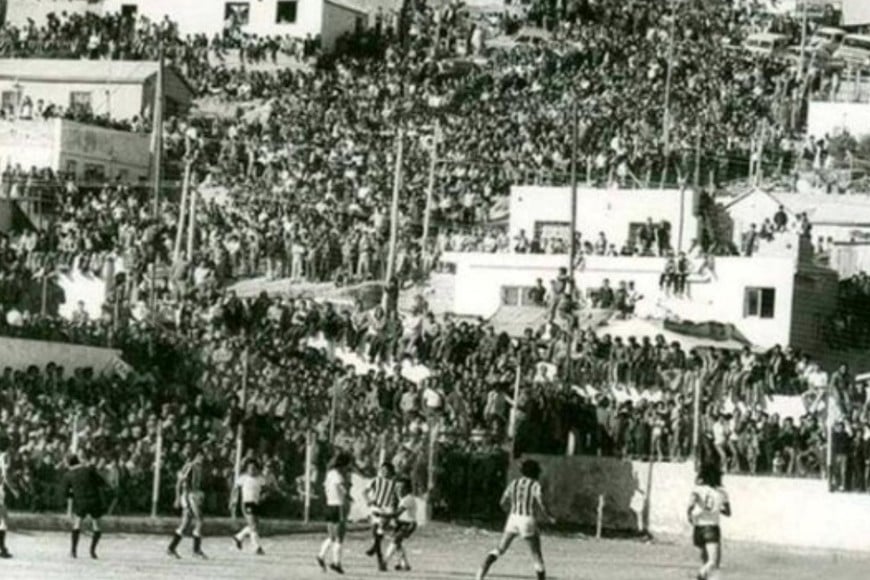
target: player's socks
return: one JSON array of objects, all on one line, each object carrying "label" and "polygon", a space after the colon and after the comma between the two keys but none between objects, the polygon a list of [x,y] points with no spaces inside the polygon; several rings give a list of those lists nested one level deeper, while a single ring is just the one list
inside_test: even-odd
[{"label": "player's socks", "polygon": [[167,550],[168,553],[175,556],[175,557],[179,557],[176,550],[182,539],[182,535],[177,532],[175,532]]},{"label": "player's socks", "polygon": [[478,580],[483,580],[489,571],[492,566],[497,560],[499,556],[498,551],[488,553],[486,557],[480,571],[478,575]]},{"label": "player's socks", "polygon": [[90,549],[90,555],[92,559],[97,559],[97,555],[96,550],[100,539],[102,535],[100,531],[95,531],[92,536],[91,544]]},{"label": "player's socks", "polygon": [[546,580],[546,572],[544,571],[536,571],[537,579],[538,580]]},{"label": "player's socks", "polygon": [[196,536],[196,534],[193,538],[193,553],[199,555],[203,555],[202,548],[202,540],[201,536]]},{"label": "player's socks", "polygon": [[328,538],[321,544],[320,550],[318,554],[318,559],[324,561],[329,552],[329,549],[332,545],[332,540]]},{"label": "player's socks", "polygon": [[334,563],[329,565],[329,568],[339,574],[344,574],[344,572],[343,568],[340,564],[336,564]]},{"label": "player's socks", "polygon": [[6,559],[11,558],[11,555],[7,549],[5,542],[6,530],[0,530],[0,558]]},{"label": "player's socks", "polygon": [[323,572],[327,572],[327,566],[325,561],[320,555],[316,556],[316,560],[319,566]]},{"label": "player's socks", "polygon": [[77,558],[77,552],[80,535],[80,530],[73,530],[71,533],[71,555],[73,558]]}]

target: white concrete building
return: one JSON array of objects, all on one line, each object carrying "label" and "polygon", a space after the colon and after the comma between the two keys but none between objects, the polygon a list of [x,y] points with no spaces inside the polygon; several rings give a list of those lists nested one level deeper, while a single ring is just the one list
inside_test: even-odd
[{"label": "white concrete building", "polygon": [[[714,321],[731,324],[754,344],[766,347],[789,344],[815,352],[825,349],[821,333],[825,322],[836,308],[838,275],[832,270],[815,265],[810,245],[795,234],[754,257],[721,257],[714,260],[714,273],[693,273],[688,277],[688,297],[678,298],[667,296],[659,287],[660,277],[665,265],[665,258],[636,256],[624,257],[587,256],[574,273],[577,288],[585,295],[601,286],[606,278],[614,288],[622,281],[632,282],[643,297],[636,310],[639,316],[676,319],[698,322]],[[540,277],[546,286],[568,262],[568,255],[538,254],[449,253],[441,259],[456,266],[454,312],[463,315],[490,317],[503,305],[522,305],[524,295]],[[644,221],[648,216],[657,221],[667,220],[672,222],[674,246],[687,248],[699,224],[693,214],[692,193],[612,190],[581,190],[578,202],[578,228],[587,239],[587,232],[605,232],[609,239],[621,240],[626,237],[630,224]],[[523,228],[529,234],[544,227],[558,228],[569,213],[570,199],[563,188],[515,188],[512,193],[510,227],[512,235]]]},{"label": "white concrete building", "polygon": [[[41,100],[45,105],[52,104],[66,110],[75,107],[87,107],[96,115],[108,115],[111,119],[125,120],[144,115],[149,117],[153,108],[159,64],[155,62],[39,59],[0,59],[0,104],[4,109],[17,108],[28,97],[34,106]],[[166,115],[186,111],[191,105],[195,92],[182,75],[171,66],[164,68],[164,88]]]},{"label": "white concrete building", "polygon": [[[601,231],[618,249],[651,217],[655,223],[666,222],[670,224],[671,244],[674,248],[687,250],[698,233],[698,218],[694,215],[695,195],[692,190],[655,190],[603,189],[580,187],[577,194],[577,231],[582,234],[584,241],[595,241]],[[545,237],[556,236],[565,238],[570,227],[571,189],[566,187],[516,186],[511,188],[509,229],[511,237],[516,237],[522,229],[529,239],[538,235]]]},{"label": "white concrete building", "polygon": [[121,12],[137,16],[144,16],[157,23],[167,16],[177,24],[182,34],[205,34],[210,37],[221,33],[228,24],[232,23],[245,33],[267,36],[320,37],[325,50],[331,50],[338,38],[344,34],[368,26],[371,2],[364,0],[6,0],[5,21],[16,25],[25,24],[29,18],[41,25],[49,13],[73,12],[112,13]]},{"label": "white concrete building", "polygon": [[99,181],[119,179],[128,183],[137,183],[148,178],[150,169],[150,136],[88,125],[61,119],[35,120],[0,121],[0,164],[3,168],[18,165],[27,172],[31,167],[50,168],[56,172],[65,172],[73,174],[81,181]]}]

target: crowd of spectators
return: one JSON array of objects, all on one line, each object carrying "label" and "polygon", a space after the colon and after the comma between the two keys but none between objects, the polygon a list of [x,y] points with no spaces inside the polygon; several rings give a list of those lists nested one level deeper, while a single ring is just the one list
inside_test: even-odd
[{"label": "crowd of spectators", "polygon": [[[772,144],[795,128],[781,109],[807,91],[796,74],[778,62],[750,62],[723,47],[738,44],[750,27],[751,13],[723,0],[696,2],[673,14],[665,0],[633,0],[616,5],[581,2],[556,20],[558,47],[522,45],[495,53],[458,75],[441,56],[481,49],[480,36],[452,11],[415,10],[409,31],[376,46],[376,60],[342,52],[311,69],[237,73],[212,63],[210,54],[240,46],[247,60],[276,59],[280,39],[182,39],[171,22],[147,23],[120,16],[67,16],[29,27],[0,29],[0,53],[16,56],[153,59],[158,43],[201,89],[230,100],[269,99],[262,115],[224,118],[168,118],[163,128],[168,157],[192,160],[198,190],[220,193],[199,198],[191,255],[175,256],[181,207],[176,198],[164,198],[154,213],[148,191],[113,182],[96,188],[17,167],[2,179],[7,197],[25,196],[34,182],[55,182],[52,216],[39,232],[24,231],[0,242],[2,332],[8,335],[110,344],[122,350],[135,371],[125,377],[95,376],[86,369],[35,368],[3,374],[0,401],[27,499],[35,510],[54,506],[51,473],[72,441],[99,452],[124,501],[141,501],[159,431],[165,448],[167,482],[187,444],[206,448],[216,497],[227,490],[240,425],[245,451],[265,458],[280,488],[294,498],[307,432],[350,449],[363,472],[386,453],[422,488],[427,477],[426,434],[437,433],[445,446],[486,451],[515,435],[515,450],[680,459],[692,452],[693,393],[700,384],[704,413],[702,432],[729,471],[818,474],[825,465],[818,452],[829,438],[815,404],[797,426],[765,410],[773,393],[817,393],[829,385],[806,355],[778,347],[767,353],[683,348],[660,337],[610,337],[605,330],[573,328],[571,300],[549,300],[561,317],[513,338],[482,323],[432,315],[422,301],[411,313],[399,314],[394,293],[435,253],[460,249],[564,253],[564,240],[510,238],[486,227],[492,209],[513,183],[565,180],[571,159],[570,118],[576,101],[582,120],[582,149],[594,180],[658,182],[688,175],[699,135],[724,180],[740,172],[760,134]],[[341,309],[304,299],[238,298],[226,284],[256,275],[343,284],[385,278],[396,139],[404,140],[396,274],[388,286],[387,307]],[[110,281],[109,295],[100,318],[77,313],[69,322],[54,318],[34,283],[72,269]],[[661,287],[678,295],[685,291],[685,255],[672,255],[669,224],[649,222],[622,248],[604,236],[574,240],[589,255],[669,255]],[[839,486],[866,487],[866,478],[845,480],[865,471],[863,394],[848,397],[849,419],[834,429]],[[639,297],[628,280],[595,295],[595,305],[628,316]],[[437,153],[431,217],[438,230],[433,249],[419,242],[433,149]],[[378,369],[360,374],[329,355],[333,348],[357,355]],[[397,373],[410,363],[427,365],[433,376],[416,384]],[[856,304],[868,293],[863,279],[843,287]],[[305,345],[317,334],[331,346],[326,356]],[[843,315],[859,337],[868,335],[854,317],[854,308]],[[28,116],[45,116],[47,105],[30,102]],[[325,464],[326,451],[316,454],[319,474]]]}]

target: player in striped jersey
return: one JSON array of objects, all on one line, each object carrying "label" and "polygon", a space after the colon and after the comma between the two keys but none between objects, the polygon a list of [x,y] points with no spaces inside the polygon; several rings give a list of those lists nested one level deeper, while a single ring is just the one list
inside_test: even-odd
[{"label": "player in striped jersey", "polygon": [[192,523],[193,555],[205,558],[202,548],[202,512],[204,501],[203,481],[204,477],[203,454],[200,449],[188,450],[188,460],[178,474],[176,485],[175,507],[183,510],[180,524],[174,533],[167,551],[169,555],[180,558],[176,550],[181,541],[186,530]]},{"label": "player in striped jersey", "polygon": [[382,545],[386,525],[396,510],[398,502],[397,483],[395,477],[395,469],[391,463],[385,463],[381,466],[379,476],[373,479],[365,491],[365,496],[371,512],[373,544],[365,554],[369,556],[377,556],[378,568],[382,571],[387,571],[387,566],[383,556]]},{"label": "player in striped jersey", "polygon": [[7,530],[7,509],[5,503],[5,495],[7,490],[14,495],[14,491],[9,480],[9,457],[8,452],[9,440],[4,436],[0,436],[0,558],[4,559],[8,559],[12,557],[7,548],[5,542],[5,538]]},{"label": "player in striped jersey", "polygon": [[697,576],[698,580],[706,580],[714,578],[721,564],[721,542],[720,519],[721,515],[730,516],[731,512],[730,504],[728,497],[721,484],[722,477],[721,466],[717,463],[709,463],[701,467],[697,484],[691,495],[687,514],[688,518],[694,529],[693,537],[695,546],[700,550],[701,554],[702,565]]},{"label": "player in striped jersey", "polygon": [[488,554],[477,575],[477,580],[483,580],[491,567],[500,556],[504,555],[515,538],[519,536],[526,540],[531,551],[538,580],[545,580],[546,576],[542,552],[538,520],[544,518],[551,523],[556,522],[550,515],[543,501],[541,487],[538,481],[540,474],[540,466],[535,460],[525,460],[521,467],[521,476],[510,483],[501,498],[502,507],[509,508],[510,512],[502,538],[497,548]]}]

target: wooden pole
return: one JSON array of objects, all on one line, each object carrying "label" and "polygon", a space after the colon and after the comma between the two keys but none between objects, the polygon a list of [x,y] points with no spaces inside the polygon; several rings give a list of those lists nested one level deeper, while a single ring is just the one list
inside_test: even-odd
[{"label": "wooden pole", "polygon": [[[70,448],[72,455],[77,455],[79,446],[79,412],[76,411],[73,418],[73,427],[71,437]],[[67,516],[71,518],[72,516],[72,498],[67,499]]]},{"label": "wooden pole", "polygon": [[329,439],[330,443],[334,443],[337,418],[339,391],[341,387],[340,381],[334,384],[331,403],[329,433]]},{"label": "wooden pole", "polygon": [[397,146],[393,188],[390,221],[390,234],[388,260],[386,270],[385,283],[389,284],[394,274],[397,246],[398,229],[399,197],[401,187],[402,179],[403,145],[403,130],[400,128],[397,135]]},{"label": "wooden pole", "polygon": [[196,220],[198,193],[196,188],[192,187],[190,183],[191,177],[188,166],[188,174],[186,177],[186,182],[187,186],[190,190],[189,195],[190,210],[189,213],[189,227],[187,232],[188,236],[187,241],[187,256],[188,260],[192,260],[194,255],[195,246]]},{"label": "wooden pole", "polygon": [[49,271],[48,270],[48,265],[46,264],[43,271],[41,279],[41,303],[40,312],[42,317],[45,317],[47,314],[47,296]]},{"label": "wooden pole", "polygon": [[570,229],[568,242],[569,246],[569,257],[568,272],[573,283],[577,249],[575,241],[576,239],[577,217],[577,174],[579,131],[579,116],[578,107],[575,99],[572,111],[572,142],[571,163],[570,167],[571,177]]},{"label": "wooden pole", "polygon": [[311,493],[312,481],[311,483],[312,473],[312,446],[313,446],[311,430],[309,428],[306,432],[305,464],[304,499],[304,522],[308,523],[310,519]]},{"label": "wooden pole", "polygon": [[[243,353],[242,366],[243,364],[242,375],[242,393],[241,398],[242,416],[246,415],[246,406],[249,359],[249,352],[247,346]],[[234,469],[234,475],[236,482],[241,474],[241,465],[243,449],[243,422],[240,422],[238,428],[235,454]]]},{"label": "wooden pole", "polygon": [[602,535],[603,527],[603,521],[605,502],[605,495],[599,495],[598,498],[596,514],[596,539],[601,539]]},{"label": "wooden pole", "polygon": [[189,187],[190,167],[190,163],[186,162],[184,168],[184,174],[182,184],[181,200],[179,207],[179,213],[176,236],[173,251],[173,262],[177,263],[180,258],[181,248],[186,220],[186,213],[188,202]]},{"label": "wooden pole", "polygon": [[164,90],[164,49],[162,41],[159,46],[158,68],[153,107],[152,131],[153,193],[153,216],[158,218],[159,212],[160,190],[162,178],[162,165],[163,143],[162,129],[163,125]]},{"label": "wooden pole", "polygon": [[432,149],[430,155],[430,160],[426,202],[423,223],[423,227],[421,243],[421,250],[425,255],[429,234],[435,183],[438,151],[438,145],[441,138],[441,133],[440,122],[436,119]]},{"label": "wooden pole", "polygon": [[696,470],[700,467],[701,451],[700,447],[701,427],[701,382],[700,377],[696,374],[693,381],[694,383],[693,421],[693,432],[692,439],[693,453],[695,462]]},{"label": "wooden pole", "polygon": [[670,108],[671,90],[673,71],[673,66],[676,38],[676,15],[673,6],[673,0],[671,0],[670,7],[670,24],[665,89],[663,115],[663,125],[662,129],[663,139],[663,145],[665,160],[665,167],[670,153]]},{"label": "wooden pole", "polygon": [[517,366],[515,384],[514,383],[513,402],[510,413],[509,426],[509,437],[513,440],[516,436],[518,407],[518,403],[520,392],[522,372],[521,362],[518,362]]},{"label": "wooden pole", "polygon": [[155,448],[154,473],[153,478],[152,495],[151,518],[157,518],[160,491],[163,446],[162,421],[158,422],[157,437]]},{"label": "wooden pole", "polygon": [[[159,212],[162,175],[163,135],[162,137],[164,96],[164,49],[162,41],[159,48],[158,68],[154,99],[153,111],[152,144],[153,150],[152,154],[153,188],[152,195],[153,199],[152,216],[156,226],[160,216]],[[156,317],[156,282],[157,272],[156,265],[157,257],[155,253],[151,266],[150,301],[150,310],[152,317]]]},{"label": "wooden pole", "polygon": [[832,444],[833,426],[833,410],[830,383],[826,389],[826,468],[829,491],[833,491],[833,448]]}]

